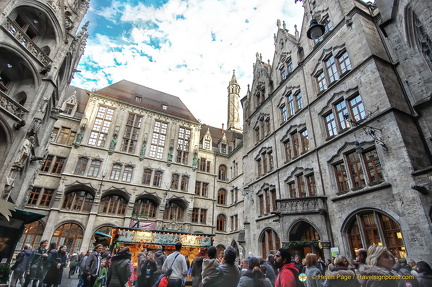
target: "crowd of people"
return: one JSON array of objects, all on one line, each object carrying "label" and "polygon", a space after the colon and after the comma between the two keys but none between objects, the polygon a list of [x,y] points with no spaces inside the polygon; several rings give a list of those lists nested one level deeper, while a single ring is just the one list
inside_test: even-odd
[{"label": "crowd of people", "polygon": [[63,245],[57,249],[55,243],[51,243],[47,250],[48,241],[44,240],[34,251],[28,244],[18,255],[15,262],[10,286],[15,287],[18,282],[25,287],[32,283],[32,287],[44,287],[61,286],[63,269],[69,265],[69,277],[78,274],[79,282],[77,287],[124,287],[128,286],[145,287],[184,287],[187,278],[191,278],[192,287],[356,287],[421,287],[432,286],[432,268],[423,261],[416,262],[397,258],[383,246],[373,245],[366,250],[361,248],[355,261],[351,262],[344,256],[333,257],[325,262],[315,254],[309,252],[302,261],[298,256],[292,257],[288,249],[280,249],[274,254],[270,254],[265,261],[262,257],[249,257],[242,261],[236,259],[237,251],[229,245],[220,255],[214,245],[199,252],[191,264],[188,258],[181,254],[182,244],[177,242],[174,252],[166,256],[161,245],[155,252],[144,250],[138,254],[136,269],[132,263],[132,257],[128,247],[123,247],[114,255],[100,244],[86,253],[67,255],[67,248]]}]

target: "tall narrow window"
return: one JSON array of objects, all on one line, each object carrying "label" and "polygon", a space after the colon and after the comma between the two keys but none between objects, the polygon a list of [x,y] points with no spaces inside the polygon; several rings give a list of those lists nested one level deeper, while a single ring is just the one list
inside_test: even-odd
[{"label": "tall narrow window", "polygon": [[51,172],[54,174],[61,174],[63,170],[64,166],[66,162],[66,158],[56,157],[56,159],[54,163],[53,168]]},{"label": "tall narrow window", "polygon": [[323,71],[320,71],[316,76],[317,81],[319,90],[319,92],[323,91],[327,89],[327,81],[325,75]]},{"label": "tall narrow window", "polygon": [[123,152],[131,153],[135,153],[137,143],[140,130],[142,121],[142,116],[141,116],[134,114],[129,114],[125,130],[122,141],[121,150]]},{"label": "tall narrow window", "polygon": [[364,174],[362,168],[359,155],[357,152],[353,152],[347,155],[347,161],[350,171],[352,182],[355,188],[363,187],[365,184]]},{"label": "tall narrow window", "polygon": [[188,190],[189,178],[188,176],[184,176],[183,174],[181,181],[180,189],[183,191],[187,191]]},{"label": "tall narrow window", "polygon": [[220,165],[219,168],[219,174],[218,176],[219,180],[223,180],[223,181],[227,180],[227,167],[224,165]]},{"label": "tall narrow window", "polygon": [[325,116],[325,122],[327,130],[327,134],[329,138],[330,137],[337,135],[337,129],[335,120],[334,115],[333,113],[329,113],[329,114]]},{"label": "tall narrow window", "polygon": [[348,190],[348,182],[345,165],[343,162],[335,165],[334,167],[336,178],[337,187],[339,192],[349,191]]},{"label": "tall narrow window", "polygon": [[309,145],[308,132],[306,129],[300,132],[301,141],[302,151],[303,153],[309,151]]},{"label": "tall narrow window", "polygon": [[353,114],[355,121],[360,121],[366,118],[366,112],[360,95],[355,96],[357,97],[352,98],[349,102],[352,114]]},{"label": "tall narrow window", "polygon": [[79,158],[78,162],[75,169],[74,173],[80,175],[84,175],[87,167],[88,161],[89,161],[88,158],[80,157],[82,158]]},{"label": "tall narrow window", "polygon": [[289,114],[290,117],[294,115],[295,113],[295,108],[294,97],[291,93],[287,98],[288,102]]},{"label": "tall narrow window", "polygon": [[217,230],[220,231],[225,231],[226,225],[226,219],[225,215],[220,214],[220,215],[217,216]]},{"label": "tall narrow window", "polygon": [[287,162],[291,161],[292,157],[291,150],[291,145],[289,140],[288,140],[283,143],[285,152],[285,158],[286,162]]},{"label": "tall narrow window", "polygon": [[179,186],[179,179],[181,177],[177,174],[172,174],[171,187],[173,189],[177,190]]},{"label": "tall narrow window", "polygon": [[222,205],[226,205],[227,203],[227,194],[226,190],[222,189],[219,189],[218,194],[218,201],[217,203]]},{"label": "tall narrow window", "polygon": [[291,135],[291,139],[293,144],[293,156],[295,157],[299,156],[300,152],[299,135],[297,132]]},{"label": "tall narrow window", "polygon": [[303,174],[297,176],[297,183],[299,194],[298,192],[299,197],[306,197],[306,192],[304,178]]},{"label": "tall narrow window", "polygon": [[289,184],[288,182],[288,186],[290,197],[290,198],[294,198],[298,197],[296,195],[296,187],[294,182],[290,182]]},{"label": "tall narrow window", "polygon": [[309,196],[315,196],[317,195],[315,179],[314,174],[311,174],[306,176],[308,188]]},{"label": "tall narrow window", "polygon": [[131,166],[125,166],[123,173],[122,180],[122,181],[127,182],[131,182],[132,177],[133,173],[133,167]]},{"label": "tall narrow window", "polygon": [[303,93],[299,92],[295,94],[296,109],[299,110],[303,108],[303,101],[302,94]]},{"label": "tall narrow window", "polygon": [[339,76],[337,68],[334,57],[332,56],[330,56],[326,61],[325,59],[325,63],[330,84],[337,80],[339,80]]},{"label": "tall narrow window", "polygon": [[153,181],[153,186],[157,186],[160,187],[162,182],[162,171],[155,171]]},{"label": "tall narrow window", "polygon": [[111,180],[119,180],[120,178],[121,168],[122,170],[122,165],[117,163],[115,164],[113,164],[110,177]]},{"label": "tall narrow window", "polygon": [[105,144],[110,126],[113,118],[114,110],[110,108],[101,106],[98,110],[90,135],[89,139],[88,144],[96,146],[103,147]]},{"label": "tall narrow window", "polygon": [[161,121],[156,121],[154,126],[152,138],[151,143],[149,156],[158,159],[162,159],[165,143],[167,131],[167,123],[159,122]]},{"label": "tall narrow window", "polygon": [[190,138],[191,130],[186,128],[180,127],[178,135],[177,151],[176,162],[178,163],[187,164],[188,162],[189,147],[190,143]]},{"label": "tall narrow window", "polygon": [[288,121],[288,117],[286,105],[284,104],[280,107],[282,122],[284,122]]},{"label": "tall narrow window", "polygon": [[142,182],[142,184],[146,185],[150,185],[151,181],[152,171],[151,169],[145,169],[144,172]]},{"label": "tall narrow window", "polygon": [[90,167],[89,166],[88,176],[95,177],[97,177],[100,170],[101,165],[101,161],[99,160],[92,160]]},{"label": "tall narrow window", "polygon": [[54,156],[52,155],[48,155],[41,170],[43,172],[49,172],[51,165],[54,159]]},{"label": "tall narrow window", "polygon": [[347,128],[348,127],[348,123],[346,119],[345,120],[345,115],[348,114],[347,107],[345,101],[341,101],[335,105],[336,112],[339,126],[341,131]]},{"label": "tall narrow window", "polygon": [[372,183],[373,184],[381,182],[383,178],[382,166],[379,160],[378,155],[375,149],[365,152],[363,156],[367,170],[368,177],[371,184]]},{"label": "tall narrow window", "polygon": [[341,70],[342,75],[343,74],[352,69],[351,67],[351,63],[349,57],[348,58],[348,53],[345,51],[337,58],[339,66]]}]

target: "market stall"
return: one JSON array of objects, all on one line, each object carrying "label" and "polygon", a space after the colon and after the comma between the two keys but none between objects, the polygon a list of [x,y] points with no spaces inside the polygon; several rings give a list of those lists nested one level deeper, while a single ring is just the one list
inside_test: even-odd
[{"label": "market stall", "polygon": [[123,246],[128,246],[132,255],[132,260],[135,267],[137,266],[138,253],[144,250],[151,251],[156,251],[159,246],[162,246],[166,256],[175,251],[175,245],[177,242],[181,242],[183,246],[181,252],[188,260],[191,263],[195,257],[200,251],[213,245],[215,234],[191,233],[174,231],[160,230],[146,230],[137,228],[113,227],[110,245],[114,254]]}]

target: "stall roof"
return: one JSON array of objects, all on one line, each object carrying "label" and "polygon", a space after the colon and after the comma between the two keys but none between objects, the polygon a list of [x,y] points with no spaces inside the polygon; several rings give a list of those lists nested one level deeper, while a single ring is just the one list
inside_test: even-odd
[{"label": "stall roof", "polygon": [[43,217],[47,216],[46,215],[34,212],[18,209],[16,209],[11,211],[12,215],[13,218],[23,220],[25,225],[26,224],[31,223],[43,218]]}]

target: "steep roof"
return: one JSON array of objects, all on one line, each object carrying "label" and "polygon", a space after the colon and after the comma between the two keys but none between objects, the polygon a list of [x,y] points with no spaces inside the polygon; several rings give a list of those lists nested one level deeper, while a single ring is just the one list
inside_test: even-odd
[{"label": "steep roof", "polygon": [[[126,80],[122,80],[118,82],[94,92],[96,94],[104,95],[118,100],[134,104],[151,110],[192,121],[199,123],[199,122],[184,104],[179,97],[178,97],[159,91],[134,83]],[[141,101],[137,101],[135,97],[141,97]],[[166,109],[163,109],[165,105]]]}]

